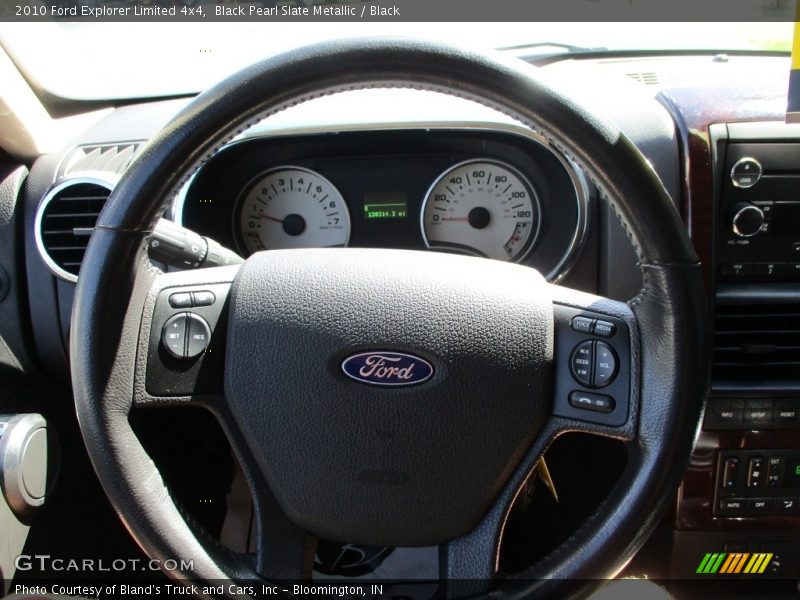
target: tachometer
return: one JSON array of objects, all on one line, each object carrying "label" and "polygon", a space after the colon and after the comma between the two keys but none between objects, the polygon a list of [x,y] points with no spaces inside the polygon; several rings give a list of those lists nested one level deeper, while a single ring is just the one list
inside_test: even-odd
[{"label": "tachometer", "polygon": [[346,246],[350,235],[350,218],[344,199],[332,183],[320,174],[305,168],[292,166],[274,168],[260,175],[247,186],[240,197],[235,214],[238,225],[238,238],[243,250],[248,254],[261,250],[319,247]]},{"label": "tachometer", "polygon": [[461,251],[501,260],[521,260],[533,246],[539,230],[540,218],[539,202],[529,181],[510,165],[492,160],[471,160],[453,166],[436,179],[425,198],[422,213],[422,229],[426,244],[431,248]]}]

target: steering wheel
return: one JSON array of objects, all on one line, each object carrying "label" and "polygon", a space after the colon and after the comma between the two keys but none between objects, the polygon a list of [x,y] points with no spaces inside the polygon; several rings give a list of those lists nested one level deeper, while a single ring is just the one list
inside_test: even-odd
[{"label": "steering wheel", "polygon": [[[708,321],[701,271],[683,225],[660,181],[642,155],[618,130],[552,89],[528,65],[423,41],[384,39],[325,42],[271,58],[237,73],[194,99],[144,148],[117,185],[97,223],[81,268],[71,326],[71,370],[78,417],[88,451],[106,494],[141,547],[151,558],[191,561],[193,568],[168,573],[182,582],[267,581],[309,578],[315,538],[388,546],[440,546],[441,573],[450,597],[495,591],[507,596],[579,594],[619,572],[646,540],[675,491],[689,455],[707,385]],[[484,259],[427,252],[340,248],[259,252],[240,266],[163,274],[146,259],[147,237],[169,201],[197,168],[231,138],[265,117],[306,100],[332,93],[374,87],[416,88],[460,96],[504,112],[536,131],[550,146],[582,168],[628,230],[644,276],[641,292],[627,304],[549,284],[533,269]],[[252,555],[232,553],[183,517],[129,423],[131,409],[199,405],[214,413],[241,463],[254,501],[257,551]],[[576,430],[621,440],[627,451],[627,466],[608,497],[564,544],[514,579],[497,577],[499,545],[508,510],[539,458],[557,435]],[[218,301],[204,313],[217,361],[205,354],[193,366],[161,372],[180,378],[196,369],[201,378],[219,381],[220,393],[150,394],[147,380],[165,352],[159,341],[174,310],[167,301],[172,292],[211,289]]]}]

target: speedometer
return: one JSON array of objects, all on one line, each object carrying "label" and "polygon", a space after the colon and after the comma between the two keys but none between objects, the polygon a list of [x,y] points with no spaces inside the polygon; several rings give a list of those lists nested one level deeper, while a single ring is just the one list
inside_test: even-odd
[{"label": "speedometer", "polygon": [[238,226],[238,238],[243,250],[248,254],[261,250],[297,248],[346,246],[350,235],[350,221],[347,207],[341,195],[331,182],[318,173],[305,168],[292,166],[274,168],[260,175],[247,186],[240,198],[235,212]]},{"label": "speedometer", "polygon": [[539,202],[529,181],[511,165],[491,160],[471,160],[452,166],[436,179],[425,197],[422,213],[422,229],[426,244],[430,248],[465,252],[495,259],[514,261],[522,259],[534,245],[539,230],[540,218]]}]

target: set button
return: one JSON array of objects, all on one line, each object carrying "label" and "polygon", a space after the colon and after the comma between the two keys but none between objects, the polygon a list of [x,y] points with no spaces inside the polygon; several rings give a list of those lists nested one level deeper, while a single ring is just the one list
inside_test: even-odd
[{"label": "set button", "polygon": [[209,326],[205,319],[194,313],[189,312],[175,315],[168,319],[162,329],[161,339],[162,345],[169,354],[178,359],[189,359],[194,358],[205,352],[210,343],[211,331]]},{"label": "set button", "polygon": [[571,356],[570,363],[570,368],[573,376],[577,382],[586,387],[593,388],[601,388],[610,384],[616,376],[618,368],[618,361],[616,353],[610,345],[601,341],[585,341],[576,346]]}]

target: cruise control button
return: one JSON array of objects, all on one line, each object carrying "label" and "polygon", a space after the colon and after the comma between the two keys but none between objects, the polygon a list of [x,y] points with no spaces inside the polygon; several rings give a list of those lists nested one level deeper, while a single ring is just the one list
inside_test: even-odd
[{"label": "cruise control button", "polygon": [[578,332],[583,333],[592,333],[593,326],[596,320],[583,316],[577,316],[572,319],[571,324],[572,329]]},{"label": "cruise control button", "polygon": [[191,293],[185,292],[181,292],[177,293],[174,293],[169,296],[169,303],[172,308],[190,308],[192,305],[192,297]]},{"label": "cruise control button", "polygon": [[570,363],[570,368],[573,376],[578,382],[587,387],[591,387],[592,383],[591,373],[594,354],[592,341],[587,341],[578,345],[573,351]]},{"label": "cruise control button", "polygon": [[595,412],[608,413],[613,411],[615,407],[615,402],[613,398],[603,395],[590,393],[579,391],[572,391],[569,396],[569,401],[570,405],[576,408]]},{"label": "cruise control button", "polygon": [[186,313],[181,313],[170,318],[163,327],[161,338],[162,344],[166,351],[176,358],[182,359],[186,357],[186,340],[187,318]]},{"label": "cruise control button", "polygon": [[188,317],[188,328],[187,339],[186,358],[193,358],[203,353],[208,347],[210,343],[211,333],[208,323],[200,316],[189,312]]},{"label": "cruise control button", "polygon": [[617,358],[615,352],[607,343],[597,341],[596,344],[594,362],[594,380],[593,382],[595,387],[604,387],[610,384],[616,376],[617,366]]},{"label": "cruise control button", "polygon": [[601,320],[597,320],[594,327],[594,334],[603,337],[612,337],[616,332],[616,328],[615,324],[610,322]]},{"label": "cruise control button", "polygon": [[213,292],[209,291],[200,291],[196,292],[193,292],[193,306],[197,307],[204,306],[210,306],[215,302],[216,298]]}]

